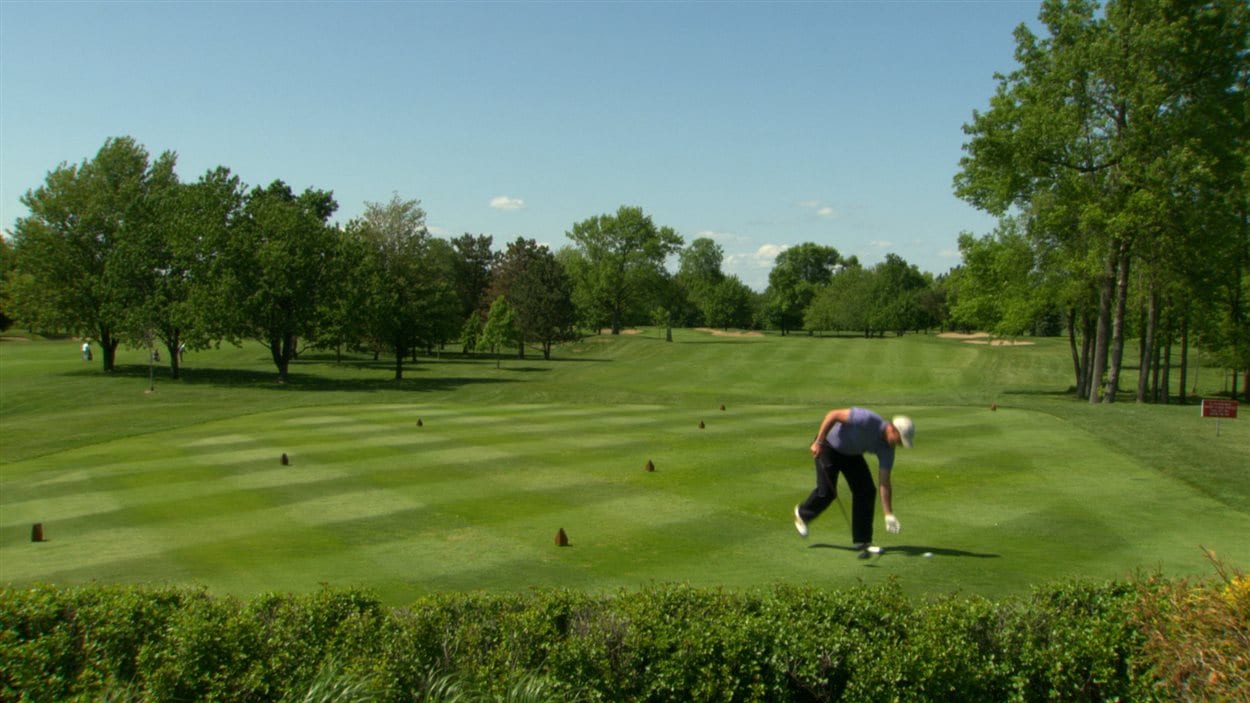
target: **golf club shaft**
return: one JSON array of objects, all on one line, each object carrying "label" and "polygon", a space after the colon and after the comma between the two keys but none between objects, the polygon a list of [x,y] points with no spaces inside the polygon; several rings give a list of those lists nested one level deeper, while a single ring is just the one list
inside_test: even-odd
[{"label": "golf club shaft", "polygon": [[851,523],[848,515],[840,499],[841,498],[835,498],[834,501],[838,506],[842,514],[847,525],[848,529],[851,529]]}]

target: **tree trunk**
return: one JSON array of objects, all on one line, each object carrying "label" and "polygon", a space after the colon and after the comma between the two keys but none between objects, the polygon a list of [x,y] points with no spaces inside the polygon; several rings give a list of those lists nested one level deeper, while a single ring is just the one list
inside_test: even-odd
[{"label": "tree trunk", "polygon": [[180,379],[180,361],[178,351],[179,345],[176,340],[166,345],[167,351],[170,360],[171,378],[175,380]]},{"label": "tree trunk", "polygon": [[1166,341],[1162,339],[1162,331],[1156,331],[1156,343],[1153,349],[1152,357],[1151,378],[1151,385],[1149,391],[1149,396],[1150,402],[1155,403],[1161,402],[1161,378],[1163,349],[1165,348]]},{"label": "tree trunk", "polygon": [[1081,360],[1082,374],[1080,391],[1078,396],[1087,400],[1093,387],[1092,374],[1092,359],[1096,333],[1095,328],[1096,320],[1090,316],[1088,309],[1084,309],[1081,314],[1082,326],[1082,356]]},{"label": "tree trunk", "polygon": [[394,380],[399,381],[403,379],[403,373],[404,361],[407,351],[404,347],[403,343],[398,340],[395,341],[394,374]]},{"label": "tree trunk", "polygon": [[1078,397],[1081,397],[1083,388],[1083,375],[1081,361],[1077,345],[1077,336],[1075,323],[1076,319],[1076,311],[1075,307],[1069,307],[1066,312],[1066,318],[1069,341],[1069,345],[1073,366],[1075,378],[1074,388]]},{"label": "tree trunk", "polygon": [[1179,402],[1184,405],[1187,401],[1186,388],[1188,373],[1188,316],[1187,311],[1182,314],[1180,342],[1181,348],[1180,373]]},{"label": "tree trunk", "polygon": [[294,345],[294,337],[289,335],[283,335],[270,340],[271,355],[278,370],[278,384],[285,384],[288,378],[289,364],[292,357]]},{"label": "tree trunk", "polygon": [[[1147,302],[1146,318],[1142,333],[1136,401],[1140,403],[1147,402],[1148,399],[1153,400],[1151,396],[1150,372],[1153,365],[1152,361],[1155,357],[1154,348],[1158,316],[1158,294],[1152,291]],[[1157,391],[1157,376],[1154,387]]]},{"label": "tree trunk", "polygon": [[1111,303],[1115,279],[1117,257],[1113,246],[1112,252],[1107,255],[1106,266],[1099,282],[1099,305],[1092,365],[1090,371],[1091,384],[1090,385],[1089,402],[1094,405],[1102,401],[1100,395],[1103,375],[1107,368],[1110,329]]},{"label": "tree trunk", "polygon": [[102,371],[109,373],[115,370],[115,364],[116,350],[120,342],[112,337],[111,331],[107,326],[101,325],[99,328],[98,342],[101,348]]},{"label": "tree trunk", "polygon": [[1119,378],[1122,362],[1124,344],[1125,314],[1128,294],[1130,262],[1127,243],[1123,243],[1117,248],[1116,261],[1117,280],[1116,285],[1115,313],[1113,321],[1111,359],[1104,402],[1114,403],[1119,387]]},{"label": "tree trunk", "polygon": [[181,346],[181,340],[180,331],[175,328],[169,336],[165,343],[170,362],[171,378],[176,380],[180,378],[180,369],[182,360],[178,350]]},{"label": "tree trunk", "polygon": [[1139,374],[1136,392],[1137,403],[1144,402],[1150,391],[1149,386],[1143,379],[1149,376],[1146,372],[1150,363],[1146,355],[1147,351],[1149,320],[1149,305],[1145,304],[1139,311],[1138,329],[1139,333],[1139,357],[1138,364]]},{"label": "tree trunk", "polygon": [[1159,345],[1163,352],[1163,363],[1160,364],[1164,371],[1163,383],[1159,383],[1159,398],[1155,398],[1156,402],[1171,403],[1171,346],[1173,346],[1173,325],[1171,325],[1171,316],[1170,314],[1168,324],[1164,325],[1164,343]]}]

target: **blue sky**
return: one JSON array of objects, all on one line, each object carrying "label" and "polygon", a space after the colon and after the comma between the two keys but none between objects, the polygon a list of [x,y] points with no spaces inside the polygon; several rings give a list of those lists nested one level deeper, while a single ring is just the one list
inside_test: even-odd
[{"label": "blue sky", "polygon": [[972,110],[985,110],[995,87],[994,74],[1014,69],[1012,30],[1022,22],[1035,26],[1041,0],[780,3],[572,2],[0,2],[0,228],[27,214],[19,199],[60,163],[90,159],[109,136],[131,135],[153,154],[175,150],[184,182],[222,164],[252,187],[281,178],[299,191],[310,186],[335,191],[342,223],[394,194],[422,201],[431,230],[440,236],[492,234],[497,248],[521,235],[560,248],[573,223],[632,204],[686,238],[711,237],[726,251],[725,270],[762,291],[775,254],[786,246],[815,241],[872,265],[892,251],[925,271],[942,274],[958,263],[959,232],[988,233],[995,221],[955,198],[951,188]]}]

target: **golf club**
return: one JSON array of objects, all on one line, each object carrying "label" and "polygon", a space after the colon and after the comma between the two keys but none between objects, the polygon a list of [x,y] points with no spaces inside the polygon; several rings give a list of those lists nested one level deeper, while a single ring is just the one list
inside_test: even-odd
[{"label": "golf club", "polygon": [[847,525],[848,529],[851,529],[851,525],[849,517],[840,499],[840,498],[835,497],[834,502],[838,505],[841,512]]}]

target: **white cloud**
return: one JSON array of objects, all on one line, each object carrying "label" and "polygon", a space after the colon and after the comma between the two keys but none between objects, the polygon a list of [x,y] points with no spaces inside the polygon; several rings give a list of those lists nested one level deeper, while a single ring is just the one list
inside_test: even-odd
[{"label": "white cloud", "polygon": [[881,250],[888,249],[894,247],[894,243],[892,241],[884,240],[874,240],[868,243],[873,248]]},{"label": "white cloud", "polygon": [[818,200],[812,199],[800,201],[796,204],[801,208],[812,211],[817,216],[828,219],[835,217],[837,213],[834,208]]},{"label": "white cloud", "polygon": [[490,208],[503,211],[515,211],[525,209],[526,205],[524,199],[516,198],[504,195],[505,196],[497,196],[491,199],[489,206]]},{"label": "white cloud", "polygon": [[731,269],[731,272],[739,272],[751,269],[771,269],[775,262],[776,257],[782,252],[789,248],[790,245],[766,244],[760,246],[753,252],[726,255],[725,260],[726,267]]},{"label": "white cloud", "polygon": [[736,234],[709,230],[703,230],[696,233],[695,238],[707,238],[717,242],[743,242],[750,241],[748,237]]},{"label": "white cloud", "polygon": [[790,248],[790,245],[766,244],[759,247],[754,255],[754,258],[765,263],[769,266],[773,264],[777,255]]},{"label": "white cloud", "polygon": [[741,254],[730,254],[725,257],[723,268],[725,273],[736,275],[747,285],[757,291],[763,291],[767,286],[767,277],[774,265],[777,255],[789,248],[789,245],[765,244],[758,247],[755,251]]}]

